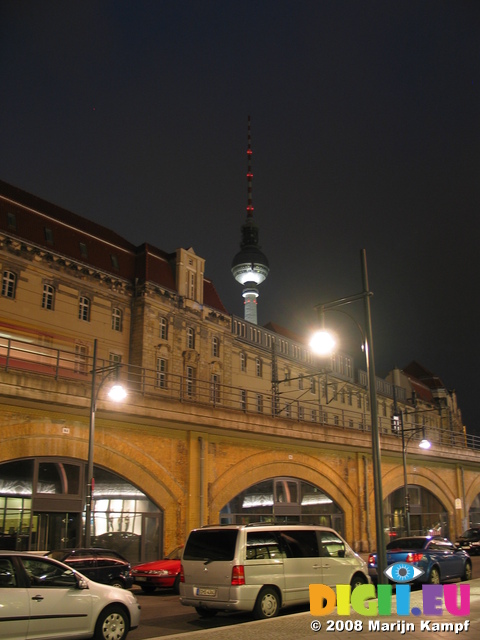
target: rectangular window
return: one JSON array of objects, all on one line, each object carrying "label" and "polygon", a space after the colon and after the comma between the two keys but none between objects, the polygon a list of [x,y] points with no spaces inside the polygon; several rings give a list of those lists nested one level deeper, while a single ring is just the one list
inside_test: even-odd
[{"label": "rectangular window", "polygon": [[86,374],[88,369],[88,350],[86,346],[77,344],[75,347],[75,354],[74,371],[77,373]]},{"label": "rectangular window", "polygon": [[304,407],[300,405],[298,408],[298,416],[299,420],[304,420]]},{"label": "rectangular window", "polygon": [[90,299],[84,296],[80,296],[79,300],[79,304],[78,319],[85,321],[90,321]]},{"label": "rectangular window", "polygon": [[112,330],[120,332],[122,331],[122,322],[123,316],[122,311],[118,308],[113,308],[112,311],[112,325],[111,323]]},{"label": "rectangular window", "polygon": [[187,348],[190,349],[195,349],[195,332],[193,328],[188,326],[187,331]]},{"label": "rectangular window", "polygon": [[7,270],[3,272],[2,283],[2,296],[8,298],[14,299],[16,292],[16,286],[17,278],[16,274]]},{"label": "rectangular window", "polygon": [[163,389],[167,388],[167,359],[159,357],[156,364],[156,387]]},{"label": "rectangular window", "polygon": [[240,391],[240,406],[241,410],[246,411],[247,407],[247,394],[246,390],[242,389]]},{"label": "rectangular window", "polygon": [[195,393],[195,371],[193,367],[188,366],[186,369],[186,393],[187,397],[193,397]]},{"label": "rectangular window", "polygon": [[316,392],[316,382],[314,377],[312,376],[310,379],[310,392],[313,394],[317,393]]},{"label": "rectangular window", "polygon": [[114,269],[118,270],[119,268],[118,258],[115,254],[111,254],[110,256],[111,260],[111,264]]},{"label": "rectangular window", "polygon": [[257,394],[257,412],[259,413],[263,413],[263,395],[259,394]]},{"label": "rectangular window", "polygon": [[220,403],[220,376],[216,374],[211,374],[210,391],[210,400],[214,405]]},{"label": "rectangular window", "polygon": [[80,242],[79,244],[81,256],[83,258],[88,258],[88,251],[87,246],[84,242]]},{"label": "rectangular window", "polygon": [[44,284],[43,288],[42,303],[42,308],[48,310],[53,310],[54,306],[54,298],[55,290],[53,286],[49,284]]},{"label": "rectangular window", "polygon": [[213,337],[212,342],[212,356],[217,358],[220,357],[220,342],[218,337]]},{"label": "rectangular window", "polygon": [[241,354],[240,352],[240,370],[243,372],[247,371],[246,370],[246,360],[247,362],[246,354],[242,352]]},{"label": "rectangular window", "polygon": [[160,339],[165,340],[169,339],[168,338],[168,323],[166,318],[165,317],[161,317],[159,321],[159,333]]},{"label": "rectangular window", "polygon": [[314,408],[311,412],[311,421],[313,422],[317,422],[317,412]]},{"label": "rectangular window", "polygon": [[262,377],[262,361],[258,358],[257,357],[255,362],[256,370],[256,376],[258,377]]}]

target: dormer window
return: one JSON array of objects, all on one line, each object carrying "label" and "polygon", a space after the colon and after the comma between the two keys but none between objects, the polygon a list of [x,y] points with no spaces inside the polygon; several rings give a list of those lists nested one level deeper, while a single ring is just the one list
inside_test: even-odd
[{"label": "dormer window", "polygon": [[54,238],[52,229],[45,227],[44,229],[45,239],[48,244],[52,244],[52,246],[54,242]]},{"label": "dormer window", "polygon": [[87,246],[84,242],[80,242],[79,245],[80,249],[81,257],[85,259],[88,258],[88,251]]},{"label": "dormer window", "polygon": [[119,269],[118,257],[114,254],[112,254],[110,255],[112,267],[115,269]]}]

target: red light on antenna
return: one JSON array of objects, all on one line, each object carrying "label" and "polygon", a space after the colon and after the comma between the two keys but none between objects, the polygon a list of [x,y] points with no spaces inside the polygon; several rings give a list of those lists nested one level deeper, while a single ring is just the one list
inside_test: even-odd
[{"label": "red light on antenna", "polygon": [[248,149],[247,152],[247,154],[251,154],[254,152],[250,149]]}]

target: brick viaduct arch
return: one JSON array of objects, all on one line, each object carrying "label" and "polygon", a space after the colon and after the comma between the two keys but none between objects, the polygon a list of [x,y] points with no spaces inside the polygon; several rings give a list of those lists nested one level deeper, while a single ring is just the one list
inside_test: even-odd
[{"label": "brick viaduct arch", "polygon": [[[127,433],[123,434],[121,430],[101,428],[97,430],[95,441],[95,464],[103,467],[123,477],[141,490],[159,507],[163,509],[166,519],[175,524],[180,539],[184,534],[185,492],[183,488],[160,462],[150,455],[148,448],[138,446]],[[9,425],[2,439],[2,453],[0,453],[0,463],[28,457],[53,457],[74,458],[87,461],[88,442],[85,436],[87,432],[86,425],[76,422],[69,423],[64,421],[62,426],[70,429],[69,435],[60,435],[57,429],[52,429],[50,421],[31,421]]]},{"label": "brick viaduct arch", "polygon": [[210,518],[212,522],[218,522],[221,509],[241,491],[256,483],[272,477],[285,476],[297,477],[318,487],[328,494],[343,511],[345,515],[345,534],[348,539],[354,539],[359,532],[353,530],[356,523],[354,516],[358,496],[355,492],[342,478],[329,461],[323,461],[320,465],[318,458],[302,454],[296,454],[290,457],[282,452],[269,452],[267,460],[265,452],[259,452],[251,455],[226,470],[209,488]]}]

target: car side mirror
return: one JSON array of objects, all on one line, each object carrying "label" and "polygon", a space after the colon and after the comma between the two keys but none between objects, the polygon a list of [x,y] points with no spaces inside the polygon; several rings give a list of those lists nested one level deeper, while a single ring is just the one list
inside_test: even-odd
[{"label": "car side mirror", "polygon": [[81,590],[88,589],[88,584],[86,580],[78,575],[76,576],[77,582],[77,588]]}]

